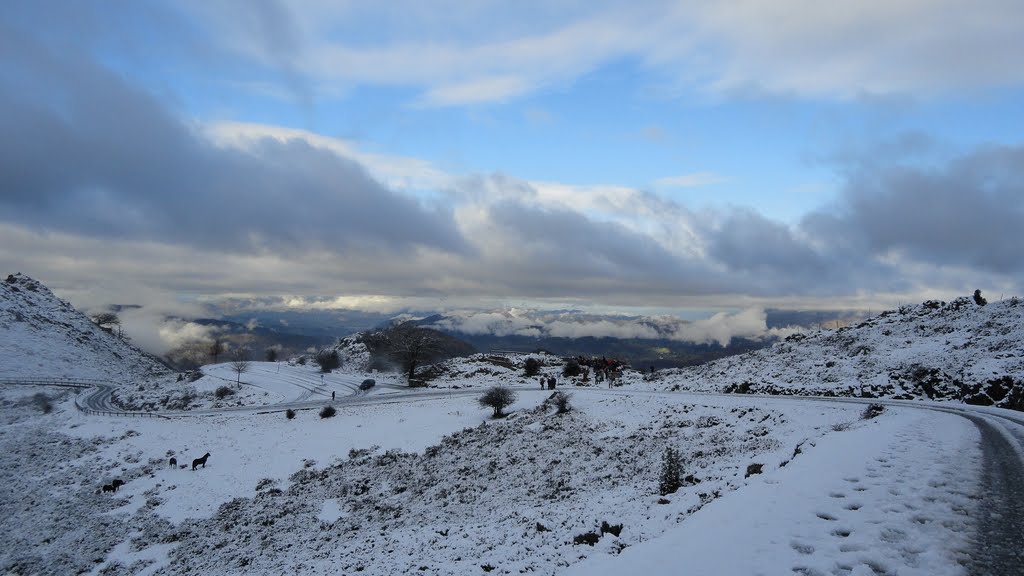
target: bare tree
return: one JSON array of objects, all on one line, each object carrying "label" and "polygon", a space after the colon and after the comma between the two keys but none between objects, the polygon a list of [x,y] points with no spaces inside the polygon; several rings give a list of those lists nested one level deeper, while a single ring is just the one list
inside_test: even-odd
[{"label": "bare tree", "polygon": [[237,348],[232,355],[231,365],[237,376],[236,386],[240,387],[240,377],[242,373],[247,372],[250,366],[248,349],[244,348]]},{"label": "bare tree", "polygon": [[419,326],[412,322],[405,322],[391,328],[388,332],[388,336],[392,358],[401,364],[403,371],[407,373],[410,383],[414,380],[416,367],[421,363],[430,360],[442,351],[443,341],[437,331]]},{"label": "bare tree", "polygon": [[225,352],[225,343],[221,337],[218,336],[213,339],[208,351],[209,355],[213,357],[213,363],[216,364],[219,356]]},{"label": "bare tree", "polygon": [[508,388],[500,386],[496,386],[487,390],[478,400],[481,406],[489,407],[494,410],[493,417],[498,418],[502,416],[503,409],[515,402],[517,397],[514,391]]}]

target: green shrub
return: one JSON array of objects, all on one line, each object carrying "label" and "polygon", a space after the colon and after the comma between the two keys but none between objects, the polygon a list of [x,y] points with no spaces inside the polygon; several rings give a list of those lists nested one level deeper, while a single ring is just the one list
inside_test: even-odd
[{"label": "green shrub", "polygon": [[666,447],[663,457],[661,470],[659,478],[659,493],[663,496],[676,492],[682,485],[682,459],[677,450],[671,447]]},{"label": "green shrub", "polygon": [[573,377],[578,376],[582,374],[582,369],[579,363],[575,360],[569,360],[565,365],[563,369],[563,376],[568,377]]},{"label": "green shrub", "polygon": [[536,376],[540,371],[541,367],[541,363],[538,359],[530,357],[526,360],[524,366],[525,372],[525,376],[528,377]]}]

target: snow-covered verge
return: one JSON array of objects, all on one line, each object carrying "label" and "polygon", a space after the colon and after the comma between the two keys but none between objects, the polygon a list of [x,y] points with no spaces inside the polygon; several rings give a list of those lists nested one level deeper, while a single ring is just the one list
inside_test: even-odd
[{"label": "snow-covered verge", "polygon": [[0,378],[34,378],[38,377],[99,379],[127,383],[139,383],[165,374],[170,370],[160,362],[118,337],[101,329],[69,304],[53,295],[47,287],[32,278],[19,274],[11,274],[0,284],[0,357],[4,359],[0,367]]},{"label": "snow-covered verge", "polygon": [[[554,574],[585,558],[608,558],[659,537],[721,496],[769,482],[814,453],[845,454],[822,442],[830,437],[865,433],[871,445],[908,419],[890,410],[873,421],[860,421],[862,407],[779,401],[770,407],[743,397],[698,398],[679,394],[652,394],[581,390],[573,396],[574,411],[561,416],[541,406],[547,393],[523,390],[508,419],[493,422],[473,398],[455,397],[361,406],[339,406],[336,417],[324,420],[308,410],[289,420],[280,413],[217,416],[169,420],[90,417],[75,412],[69,395],[54,401],[55,411],[43,415],[31,401],[31,389],[4,390],[0,447],[5,456],[0,533],[0,570],[16,573],[177,574],[311,574],[416,572],[450,574],[493,572]],[[657,490],[662,456],[669,445],[684,456],[684,487],[662,499]],[[97,492],[115,477],[127,482],[115,494]],[[191,471],[192,458],[211,453],[206,467]],[[171,455],[179,461],[176,469],[167,465]],[[835,498],[819,495],[824,506]]]},{"label": "snow-covered verge", "polygon": [[660,389],[767,394],[792,394],[834,396],[947,399],[1024,410],[1024,304],[1016,297],[979,307],[965,297],[948,303],[933,301],[880,314],[856,326],[793,335],[771,347],[692,368],[660,371],[653,386]]},{"label": "snow-covered verge", "polygon": [[962,417],[910,412],[899,417],[881,418],[811,442],[803,456],[776,473],[758,477],[742,489],[711,503],[678,526],[670,528],[658,538],[636,545],[614,558],[597,558],[579,563],[562,574],[566,576],[617,576],[623,574],[718,576],[774,575],[779,574],[874,576],[879,574],[936,576],[965,574],[973,551],[985,544],[975,541],[974,525],[979,495],[980,454],[976,449],[980,437],[976,428]]},{"label": "snow-covered verge", "polygon": [[383,387],[397,376],[340,370],[322,374],[314,364],[259,362],[249,362],[245,371],[238,375],[231,363],[207,365],[201,368],[201,377],[194,381],[172,375],[131,386],[122,386],[113,392],[112,403],[122,410],[155,412],[208,410],[249,406],[266,406],[317,399],[330,400],[332,393],[338,398],[355,393],[364,379],[373,378]]}]

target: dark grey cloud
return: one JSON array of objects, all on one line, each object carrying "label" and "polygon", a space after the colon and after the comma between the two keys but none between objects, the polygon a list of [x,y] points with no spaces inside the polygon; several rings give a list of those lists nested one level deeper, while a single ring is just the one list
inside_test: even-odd
[{"label": "dark grey cloud", "polygon": [[669,251],[650,236],[629,229],[619,223],[595,220],[575,211],[542,207],[510,200],[489,206],[489,231],[507,250],[487,255],[486,269],[493,281],[502,283],[521,294],[569,297],[591,297],[597,295],[615,295],[641,299],[644,294],[667,294],[677,291],[689,293],[710,293],[722,287],[719,276],[703,263],[682,257]]},{"label": "dark grey cloud", "polygon": [[317,247],[404,250],[420,244],[455,253],[466,249],[449,210],[423,207],[417,200],[392,192],[374,181],[359,164],[301,142],[266,140],[246,151],[216,147],[170,112],[164,104],[95,61],[89,54],[56,50],[9,26],[0,31],[0,219],[40,229],[56,229],[90,236],[171,242],[206,249],[248,252],[270,249],[288,250]]},{"label": "dark grey cloud", "polygon": [[954,265],[976,268],[981,271],[1019,278],[1024,277],[1024,259],[1020,258],[1018,241],[1024,229],[1024,146],[986,146],[939,166],[866,164],[852,171],[844,189],[842,209],[824,227],[822,221],[808,220],[808,225],[821,237],[828,238],[829,231],[843,239],[847,246],[854,246],[875,257],[896,251],[912,260],[937,266]]}]

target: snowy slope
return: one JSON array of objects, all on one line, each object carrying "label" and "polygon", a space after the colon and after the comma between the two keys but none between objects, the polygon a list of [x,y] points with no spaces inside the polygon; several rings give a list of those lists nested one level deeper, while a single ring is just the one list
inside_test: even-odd
[{"label": "snowy slope", "polygon": [[667,370],[657,373],[657,388],[695,391],[873,397],[954,399],[974,404],[1024,409],[1024,305],[1017,297],[979,307],[965,297],[947,303],[932,301],[883,313],[856,326],[794,335],[768,348],[691,368]]},{"label": "snowy slope", "polygon": [[165,374],[169,371],[162,363],[114,335],[102,330],[68,303],[58,298],[40,282],[20,274],[12,274],[0,283],[0,378],[30,378],[35,377],[100,379],[123,383],[133,383]]}]

